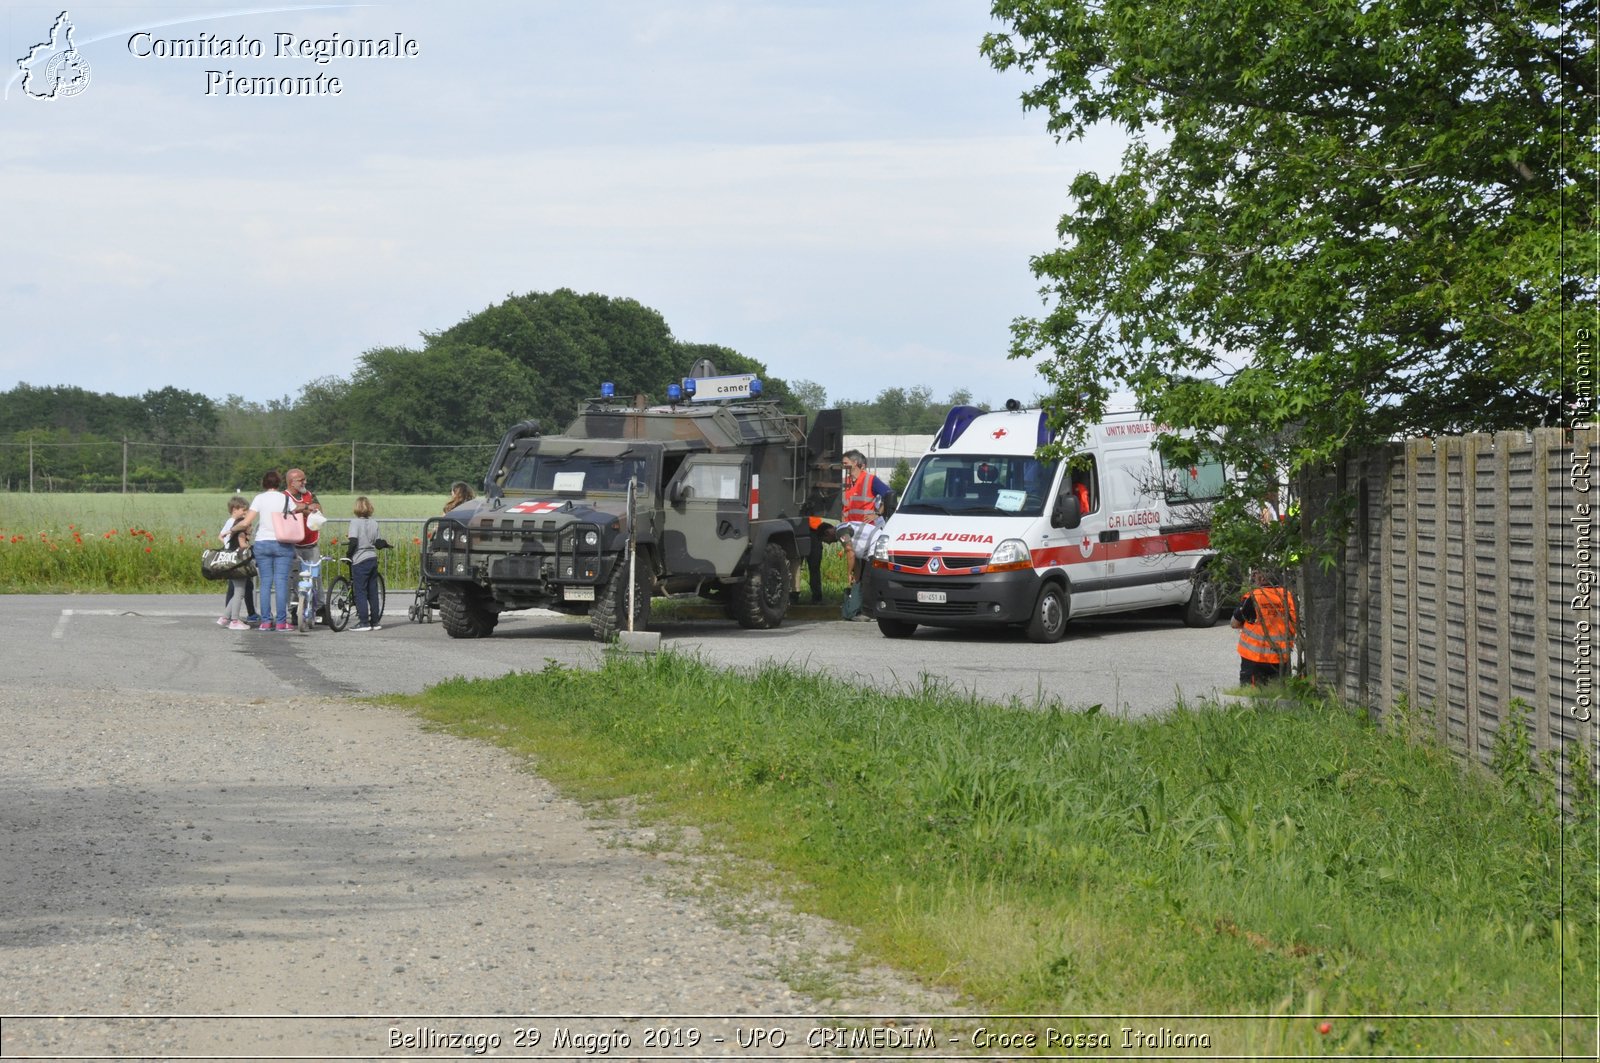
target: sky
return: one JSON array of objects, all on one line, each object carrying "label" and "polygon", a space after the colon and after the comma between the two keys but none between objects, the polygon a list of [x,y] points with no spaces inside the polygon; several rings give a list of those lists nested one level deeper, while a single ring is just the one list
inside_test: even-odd
[{"label": "sky", "polygon": [[[1113,134],[1059,144],[1018,100],[1030,78],[995,72],[978,52],[984,34],[998,28],[983,0],[876,2],[590,2],[586,0],[285,6],[147,0],[67,7],[76,57],[54,26],[63,8],[20,0],[1,12],[0,231],[8,251],[0,268],[0,387],[70,385],[128,396],[167,386],[260,402],[296,395],[313,378],[351,375],[364,350],[411,345],[513,294],[564,288],[634,299],[660,312],[678,340],[726,345],[763,362],[775,377],[820,383],[831,401],[872,398],[886,387],[928,386],[940,400],[959,388],[992,405],[1045,390],[1032,362],[1007,359],[1012,319],[1044,309],[1028,259],[1049,250],[1075,174],[1114,168],[1121,146]],[[321,93],[244,95],[241,80],[323,77]],[[352,41],[398,42],[401,56],[314,56],[317,48]]]}]

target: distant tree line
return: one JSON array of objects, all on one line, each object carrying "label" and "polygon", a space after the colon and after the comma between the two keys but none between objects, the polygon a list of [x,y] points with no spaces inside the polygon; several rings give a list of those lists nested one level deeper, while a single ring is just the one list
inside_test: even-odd
[{"label": "distant tree line", "polygon": [[[357,490],[396,492],[442,491],[456,478],[477,482],[505,428],[532,417],[553,431],[563,428],[604,380],[613,381],[618,397],[641,393],[658,398],[699,359],[709,359],[721,374],[754,373],[762,378],[766,394],[793,412],[813,412],[826,402],[824,389],[807,381],[791,387],[759,362],[724,346],[677,341],[660,313],[633,300],[564,290],[511,296],[443,331],[423,335],[420,347],[379,347],[364,353],[350,377],[326,376],[307,382],[296,396],[257,403],[232,394],[221,400],[170,386],[134,397],[96,393],[79,387],[20,384],[0,396],[0,481],[10,490],[39,490],[119,489],[124,481],[140,490],[254,486],[265,469],[301,466],[324,491],[348,485],[354,464]],[[947,404],[934,404],[929,388],[887,388],[873,401],[841,401],[847,433],[936,432]],[[950,403],[968,400],[965,391],[951,395]]]},{"label": "distant tree line", "polygon": [[[936,401],[930,388],[918,385],[910,388],[892,387],[883,389],[873,400],[837,400],[831,404],[842,411],[845,433],[872,435],[933,434],[939,430],[951,406],[973,403],[972,393],[967,389],[956,389],[943,401]],[[797,380],[788,387],[791,394],[808,414],[830,406],[823,386],[808,380]]]}]

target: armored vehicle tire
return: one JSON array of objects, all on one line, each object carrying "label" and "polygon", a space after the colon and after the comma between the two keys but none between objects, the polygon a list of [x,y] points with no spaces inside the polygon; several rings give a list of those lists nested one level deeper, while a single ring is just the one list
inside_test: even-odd
[{"label": "armored vehicle tire", "polygon": [[1212,578],[1208,569],[1202,568],[1193,576],[1193,588],[1189,602],[1182,607],[1182,619],[1187,626],[1197,628],[1205,628],[1213,626],[1217,621],[1220,611],[1220,596],[1218,588]]},{"label": "armored vehicle tire", "polygon": [[[592,635],[597,641],[608,642],[617,638],[619,633],[628,629],[627,601],[629,573],[626,561],[619,561],[614,567],[610,578],[589,612],[589,619]],[[650,598],[649,581],[647,577],[648,568],[642,555],[636,564],[634,604],[635,614],[634,624],[635,630],[642,631],[648,629]]]},{"label": "armored vehicle tire", "polygon": [[1033,614],[1026,627],[1027,638],[1036,643],[1056,643],[1065,636],[1069,614],[1069,602],[1066,590],[1057,583],[1048,583],[1041,591]]},{"label": "armored vehicle tire", "polygon": [[441,586],[439,600],[441,620],[447,634],[454,638],[481,638],[490,636],[499,618],[483,599],[481,595],[462,585],[445,583]]},{"label": "armored vehicle tire", "polygon": [[787,556],[777,543],[768,543],[758,562],[750,567],[743,583],[737,590],[734,617],[741,626],[748,629],[766,629],[778,626],[784,618],[789,600],[790,586],[790,570]]},{"label": "armored vehicle tire", "polygon": [[896,639],[910,637],[919,625],[915,622],[886,618],[878,618],[877,624],[883,636]]}]

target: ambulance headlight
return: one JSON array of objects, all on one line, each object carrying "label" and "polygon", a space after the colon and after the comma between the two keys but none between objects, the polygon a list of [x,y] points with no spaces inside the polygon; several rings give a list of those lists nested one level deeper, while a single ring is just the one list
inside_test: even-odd
[{"label": "ambulance headlight", "polygon": [[1014,538],[1002,541],[993,552],[990,561],[990,569],[1010,569],[1031,567],[1031,554],[1027,545],[1023,540]]},{"label": "ambulance headlight", "polygon": [[599,536],[596,531],[590,530],[583,533],[582,538],[582,542],[585,547],[593,548],[598,546],[599,542]]},{"label": "ambulance headlight", "polygon": [[870,561],[887,563],[889,558],[889,537],[880,534],[875,540],[869,551],[869,557]]}]

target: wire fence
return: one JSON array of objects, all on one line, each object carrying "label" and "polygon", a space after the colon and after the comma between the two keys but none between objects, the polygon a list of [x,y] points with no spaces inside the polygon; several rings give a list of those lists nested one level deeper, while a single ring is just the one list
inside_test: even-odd
[{"label": "wire fence", "polygon": [[480,469],[494,453],[499,441],[468,443],[404,443],[363,440],[324,441],[315,443],[203,444],[127,439],[113,440],[44,441],[31,439],[0,441],[0,482],[8,492],[81,492],[176,493],[199,480],[220,482],[238,479],[229,463],[252,453],[274,455],[277,462],[316,465],[324,478],[347,471],[350,492],[356,491],[364,470],[370,478],[376,470],[385,480],[396,475],[396,451],[413,456],[405,460],[413,465],[429,464],[423,455],[458,455]]},{"label": "wire fence", "polygon": [[[420,581],[421,539],[424,520],[397,518],[376,518],[381,538],[388,542],[390,548],[379,550],[379,570],[391,592],[397,589],[414,589]],[[349,518],[330,518],[320,531],[319,540],[324,555],[344,556],[348,537]]]}]

